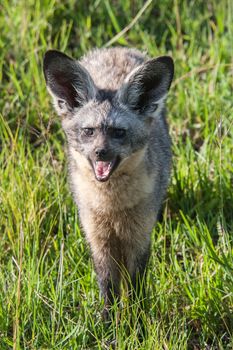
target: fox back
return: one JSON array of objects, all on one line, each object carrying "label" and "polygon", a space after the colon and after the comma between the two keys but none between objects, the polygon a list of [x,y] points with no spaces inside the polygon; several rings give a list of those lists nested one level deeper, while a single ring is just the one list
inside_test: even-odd
[{"label": "fox back", "polygon": [[53,98],[55,109],[62,119],[62,125],[67,137],[70,183],[74,199],[78,206],[81,223],[92,252],[100,287],[104,297],[107,311],[114,298],[120,296],[120,282],[123,269],[129,274],[134,289],[138,280],[144,273],[150,250],[150,236],[167,189],[170,172],[171,158],[170,141],[165,116],[165,101],[173,76],[173,60],[167,56],[149,59],[137,50],[124,48],[112,48],[110,49],[98,49],[90,52],[78,62],[60,52],[51,50],[46,53],[44,60],[44,72],[48,90]]}]

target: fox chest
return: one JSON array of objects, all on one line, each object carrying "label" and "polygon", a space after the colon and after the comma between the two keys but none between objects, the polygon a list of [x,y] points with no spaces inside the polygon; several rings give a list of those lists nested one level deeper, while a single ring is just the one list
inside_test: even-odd
[{"label": "fox chest", "polygon": [[104,183],[100,184],[93,182],[77,173],[73,178],[72,185],[75,199],[78,206],[81,223],[87,239],[91,246],[93,251],[101,252],[108,246],[112,248],[114,246],[121,246],[123,250],[127,247],[127,249],[135,249],[140,251],[146,245],[147,247],[156,218],[156,212],[154,204],[154,179],[140,173],[140,176],[128,177],[121,176],[113,182]]},{"label": "fox chest", "polygon": [[91,245],[93,247],[101,249],[107,246],[111,246],[117,242],[124,248],[126,247],[130,248],[143,246],[148,240],[156,219],[156,214],[154,210],[147,208],[143,208],[143,206],[136,206],[136,207],[123,210],[117,212],[113,211],[113,212],[104,213],[99,210],[91,210],[87,208],[80,208],[80,217],[85,234],[88,241]]},{"label": "fox chest", "polygon": [[97,183],[97,180],[92,181],[84,176],[77,172],[72,174],[71,180],[74,197],[77,204],[80,209],[84,208],[88,208],[96,212],[105,214],[122,211],[133,208],[143,201],[150,197],[153,193],[155,179],[150,177],[146,174],[142,174],[133,176],[122,175],[114,179],[114,181],[109,181],[106,183]]}]

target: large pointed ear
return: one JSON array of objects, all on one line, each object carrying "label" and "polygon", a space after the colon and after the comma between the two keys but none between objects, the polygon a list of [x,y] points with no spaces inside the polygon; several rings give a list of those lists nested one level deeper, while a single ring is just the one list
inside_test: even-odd
[{"label": "large pointed ear", "polygon": [[127,77],[125,82],[118,92],[118,97],[120,101],[130,109],[141,115],[150,116],[156,115],[156,110],[159,110],[163,103],[171,84],[174,73],[174,66],[172,58],[168,56],[163,56],[158,58],[152,59],[147,61],[137,68]]},{"label": "large pointed ear", "polygon": [[90,75],[84,67],[76,61],[61,52],[54,50],[48,50],[44,56],[43,69],[47,87],[49,92],[53,97],[55,108],[59,115],[63,115],[72,114],[76,108],[80,107],[90,100],[90,99],[95,97],[96,91],[94,83]]}]

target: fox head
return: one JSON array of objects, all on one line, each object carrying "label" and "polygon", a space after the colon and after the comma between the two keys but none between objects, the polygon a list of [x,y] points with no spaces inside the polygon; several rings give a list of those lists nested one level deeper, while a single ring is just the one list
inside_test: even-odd
[{"label": "fox head", "polygon": [[161,114],[166,96],[171,84],[174,71],[173,61],[168,55],[148,60],[135,68],[126,76],[122,85],[116,90],[103,89],[98,87],[89,73],[79,62],[58,51],[50,50],[45,54],[43,67],[47,88],[53,99],[56,111],[62,118],[63,127],[66,133],[69,146],[87,159],[96,179],[102,182],[107,181],[117,169],[124,166],[132,155],[138,151],[146,148],[149,138],[153,121]]}]

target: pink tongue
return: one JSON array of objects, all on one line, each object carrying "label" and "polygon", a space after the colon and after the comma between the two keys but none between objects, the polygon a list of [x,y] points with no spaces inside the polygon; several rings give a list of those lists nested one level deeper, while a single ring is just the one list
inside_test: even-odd
[{"label": "pink tongue", "polygon": [[110,171],[111,167],[111,162],[97,161],[95,164],[95,168],[96,176],[99,177],[104,177],[108,175]]}]

